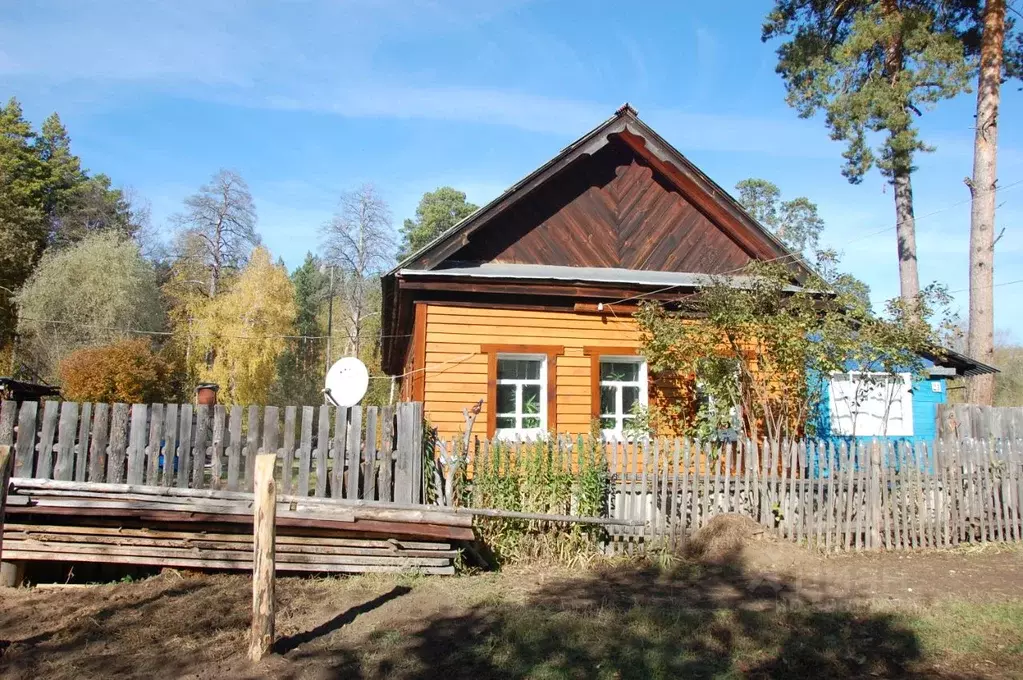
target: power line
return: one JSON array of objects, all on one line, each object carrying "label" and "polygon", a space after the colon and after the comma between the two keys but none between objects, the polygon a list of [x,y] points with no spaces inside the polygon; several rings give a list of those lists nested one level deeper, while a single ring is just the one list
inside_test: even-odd
[{"label": "power line", "polygon": [[[1023,283],[1023,279],[1018,279],[1016,280],[999,283],[988,286],[982,286],[978,288],[982,290],[985,289],[995,288],[1005,286],[1013,285]],[[949,294],[952,294],[964,292],[967,292],[971,289],[968,287],[966,288],[958,289],[956,290],[948,291]]]},{"label": "power line", "polygon": [[[41,319],[29,317],[20,317],[21,320],[54,325],[59,325],[129,334],[167,337],[177,335],[181,332],[167,331],[155,331],[127,328],[120,328],[95,324],[90,324],[72,321],[48,319]],[[329,336],[321,335],[291,335],[277,334],[247,335],[229,334],[214,332],[204,332],[188,331],[183,334],[194,337],[203,335],[235,339],[287,339],[310,340],[325,340]],[[395,334],[391,335],[375,335],[374,337],[388,338],[411,337],[412,334]]]}]

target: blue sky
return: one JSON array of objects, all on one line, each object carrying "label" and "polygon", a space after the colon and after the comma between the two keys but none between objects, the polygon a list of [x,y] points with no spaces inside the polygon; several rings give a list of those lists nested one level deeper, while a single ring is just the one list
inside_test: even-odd
[{"label": "blue sky", "polygon": [[[86,165],[150,200],[157,227],[221,166],[235,169],[249,181],[259,212],[259,230],[270,249],[294,267],[318,242],[318,228],[332,213],[340,191],[371,181],[389,202],[396,226],[412,213],[422,192],[447,184],[463,189],[478,204],[491,199],[629,100],[643,118],[726,189],[745,177],[763,177],[776,182],[787,196],[805,195],[817,202],[827,223],[824,241],[844,252],[845,267],[870,284],[876,304],[899,293],[891,190],[875,171],[856,187],[840,175],[841,146],[830,141],[822,120],[801,120],[785,103],[782,81],[774,72],[774,48],[759,41],[761,20],[772,2],[711,3],[490,0],[357,0],[268,2],[193,2],[0,0],[0,97],[17,96],[36,124],[54,109],[61,114]],[[954,290],[966,289],[969,204],[963,178],[972,173],[973,97],[968,94],[926,113],[920,123],[924,138],[938,150],[920,157],[914,180],[921,282],[941,281]],[[1023,185],[1009,186],[1023,179],[1022,95],[1015,84],[1003,89],[998,225],[1007,229],[996,250],[996,284],[1023,279]],[[1023,339],[1023,316],[1017,313],[1023,283],[996,287],[996,326]],[[965,317],[967,295],[961,291],[956,299]]]}]

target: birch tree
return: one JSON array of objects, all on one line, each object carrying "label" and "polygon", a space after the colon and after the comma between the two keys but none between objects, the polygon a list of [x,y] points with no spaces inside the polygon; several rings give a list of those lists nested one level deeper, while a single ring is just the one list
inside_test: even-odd
[{"label": "birch tree", "polygon": [[184,200],[186,211],[171,217],[181,230],[193,235],[202,245],[200,253],[204,267],[208,273],[208,295],[212,300],[219,291],[220,282],[226,270],[239,268],[244,265],[253,247],[259,244],[260,240],[255,228],[257,219],[255,207],[247,185],[237,173],[222,169],[195,194]]},{"label": "birch tree", "polygon": [[321,230],[327,265],[335,268],[335,286],[338,291],[343,318],[342,325],[346,342],[346,354],[359,355],[366,341],[369,318],[379,313],[379,277],[392,261],[395,244],[389,208],[371,184],[365,184],[354,190],[342,193],[336,214]]},{"label": "birch tree", "polygon": [[192,330],[195,346],[194,357],[212,357],[212,361],[193,360],[193,369],[201,380],[213,382],[221,386],[220,401],[230,404],[249,403],[266,404],[275,379],[278,359],[285,350],[288,337],[293,335],[296,313],[293,286],[285,268],[273,263],[268,251],[258,246],[247,265],[232,283],[230,289],[207,304],[195,319]]}]

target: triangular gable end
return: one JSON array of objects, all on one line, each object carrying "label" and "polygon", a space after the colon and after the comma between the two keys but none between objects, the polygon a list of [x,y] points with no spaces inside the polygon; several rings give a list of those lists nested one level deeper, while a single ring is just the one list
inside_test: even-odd
[{"label": "triangular gable end", "polygon": [[742,209],[736,201],[641,121],[627,104],[612,118],[565,149],[561,154],[398,266],[396,269],[442,269],[446,267],[490,262],[706,273],[719,273],[738,270],[752,259],[786,261],[805,274],[804,264]]}]

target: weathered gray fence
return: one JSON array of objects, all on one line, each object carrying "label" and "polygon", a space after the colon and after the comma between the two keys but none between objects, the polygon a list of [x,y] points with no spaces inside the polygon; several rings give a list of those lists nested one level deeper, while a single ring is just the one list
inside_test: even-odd
[{"label": "weathered gray fence", "polygon": [[417,503],[422,502],[422,471],[423,411],[421,403],[401,403],[394,407],[358,407],[194,406],[190,404],[102,404],[48,401],[41,403],[4,401],[0,410],[0,444],[13,444],[15,453],[14,475],[19,477],[251,491],[256,453],[276,450],[279,460],[277,472],[282,494]]},{"label": "weathered gray fence", "polygon": [[1023,439],[1023,407],[997,407],[972,404],[939,404],[937,410],[937,429],[939,438],[982,439]]},{"label": "weathered gray fence", "polygon": [[[642,520],[642,526],[610,527],[608,551],[631,553],[654,547],[680,548],[688,534],[705,526],[714,516],[732,512],[748,516],[776,535],[825,550],[901,549],[954,546],[966,542],[1023,540],[1023,440],[949,440],[932,443],[879,441],[709,444],[686,440],[654,440],[603,445],[609,495],[607,513],[615,519]],[[502,459],[501,474],[508,476],[514,503],[531,491],[524,477],[556,471],[576,472],[584,468],[580,452],[593,449],[590,444],[565,438],[546,444],[546,470],[530,459],[530,448],[515,444],[513,452]],[[492,451],[509,443],[493,441],[476,447],[477,451]],[[458,447],[454,442],[441,445],[442,458]],[[472,485],[473,459],[467,465],[468,485]]]}]

